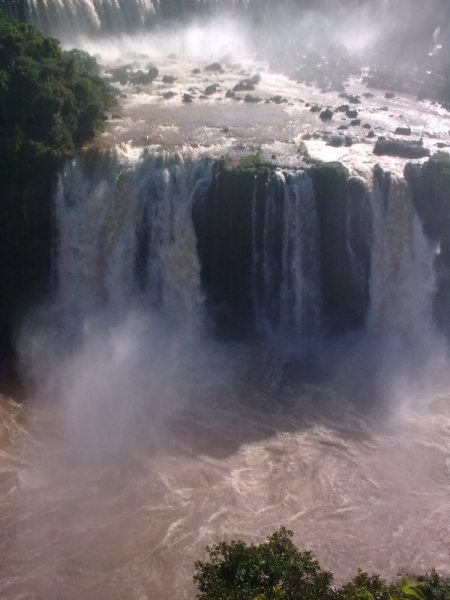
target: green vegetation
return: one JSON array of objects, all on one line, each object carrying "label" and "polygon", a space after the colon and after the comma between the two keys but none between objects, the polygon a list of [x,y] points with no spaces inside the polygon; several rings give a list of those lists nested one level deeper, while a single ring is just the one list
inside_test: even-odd
[{"label": "green vegetation", "polygon": [[96,60],[78,49],[63,53],[57,40],[44,36],[31,26],[8,19],[0,10],[0,290],[0,357],[13,355],[13,334],[23,312],[28,306],[46,295],[49,291],[52,250],[52,222],[51,191],[58,172],[65,160],[74,156],[77,148],[96,134],[102,127],[104,111],[113,107],[116,101],[114,89],[99,77]]},{"label": "green vegetation", "polygon": [[96,61],[87,54],[78,50],[63,53],[57,40],[44,36],[31,26],[8,19],[0,11],[0,182],[31,184],[54,175],[65,159],[74,155],[76,148],[95,135],[102,125],[104,111],[114,106],[116,96],[112,88],[99,77]]},{"label": "green vegetation", "polygon": [[450,600],[450,578],[442,577],[433,569],[429,574],[418,576],[412,575],[400,578],[397,582],[389,583],[378,575],[370,575],[359,570],[353,580],[339,588],[332,586],[333,577],[331,573],[322,569],[312,552],[299,551],[292,542],[293,533],[282,527],[263,543],[258,545],[248,545],[241,541],[224,542],[206,547],[210,561],[196,561],[194,580],[197,584],[200,592],[197,600],[396,600]]}]

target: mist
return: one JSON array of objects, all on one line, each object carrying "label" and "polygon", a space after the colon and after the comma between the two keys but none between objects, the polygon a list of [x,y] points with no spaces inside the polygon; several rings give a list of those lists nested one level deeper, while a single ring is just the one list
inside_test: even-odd
[{"label": "mist", "polygon": [[107,63],[123,59],[132,54],[147,54],[152,58],[164,57],[172,53],[179,57],[218,60],[231,56],[236,59],[251,55],[291,69],[295,67],[302,53],[314,51],[326,58],[346,57],[350,55],[362,64],[408,66],[416,64],[422,67],[435,68],[445,63],[445,53],[450,27],[450,17],[447,3],[442,0],[435,0],[425,3],[414,0],[393,0],[336,2],[325,0],[321,2],[272,2],[251,2],[229,7],[225,2],[203,12],[192,7],[184,12],[166,16],[156,14],[148,27],[138,26],[128,33],[117,23],[117,33],[113,27],[106,33],[100,29],[95,34],[83,32],[83,24],[75,23],[73,28],[62,27],[62,31],[56,31],[65,48],[77,47],[85,49]]}]

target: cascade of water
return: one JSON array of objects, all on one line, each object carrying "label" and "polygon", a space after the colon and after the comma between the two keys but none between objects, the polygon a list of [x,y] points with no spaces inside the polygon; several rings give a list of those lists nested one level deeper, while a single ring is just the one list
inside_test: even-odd
[{"label": "cascade of water", "polygon": [[246,6],[250,0],[26,0],[27,19],[44,33],[65,38],[67,33],[72,37],[77,34],[82,35],[117,33],[141,29],[149,25],[155,17],[174,18],[180,18],[188,14],[196,15],[218,9],[222,10],[239,5]]},{"label": "cascade of water", "polygon": [[[319,282],[318,224],[312,179],[303,172],[287,173],[276,171],[270,181],[265,202],[261,254],[261,260],[256,251],[257,245],[256,241],[257,230],[253,230],[254,272],[260,271],[261,290],[256,305],[255,316],[261,328],[267,331],[277,330],[298,336],[317,328],[320,320],[321,307]],[[258,291],[254,290],[254,297],[258,298]]]},{"label": "cascade of water", "polygon": [[281,300],[281,325],[287,329],[292,328],[297,333],[302,333],[316,329],[319,323],[320,314],[318,231],[317,211],[314,196],[313,184],[311,178],[302,173],[288,175],[285,199],[283,238],[283,258]]},{"label": "cascade of water", "polygon": [[58,234],[57,272],[60,304],[82,313],[99,305],[108,305],[119,309],[126,306],[136,293],[143,295],[151,305],[162,307],[173,315],[191,315],[196,313],[202,301],[200,290],[200,268],[196,251],[196,240],[191,218],[192,203],[206,192],[211,182],[212,164],[206,160],[193,160],[180,154],[154,154],[144,152],[136,164],[120,161],[116,154],[79,157],[65,169],[61,176],[56,197],[56,215]]},{"label": "cascade of water", "polygon": [[373,236],[371,280],[370,281],[370,309],[368,317],[368,329],[373,332],[395,334],[407,339],[419,338],[430,330],[431,322],[431,302],[435,286],[433,266],[433,249],[427,241],[413,206],[409,189],[405,181],[390,174],[375,170],[374,184],[371,197],[372,201]]}]

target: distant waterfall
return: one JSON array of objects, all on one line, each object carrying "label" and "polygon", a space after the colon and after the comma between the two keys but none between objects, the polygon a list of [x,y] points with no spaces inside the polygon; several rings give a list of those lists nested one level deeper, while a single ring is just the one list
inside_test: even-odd
[{"label": "distant waterfall", "polygon": [[251,0],[25,0],[26,9],[28,20],[44,33],[55,36],[65,38],[67,34],[71,36],[78,35],[116,34],[145,28],[149,26],[155,17],[180,19],[187,15],[199,15],[213,11],[222,10],[238,6],[245,7]]}]

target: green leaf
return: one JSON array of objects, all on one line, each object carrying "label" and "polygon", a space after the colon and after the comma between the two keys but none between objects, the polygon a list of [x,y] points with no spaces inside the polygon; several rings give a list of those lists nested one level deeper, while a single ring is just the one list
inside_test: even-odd
[{"label": "green leaf", "polygon": [[425,600],[425,597],[423,593],[420,588],[424,587],[424,582],[420,582],[414,579],[406,577],[403,577],[400,582],[400,586],[402,590],[402,593],[406,595],[415,597],[421,600]]}]

